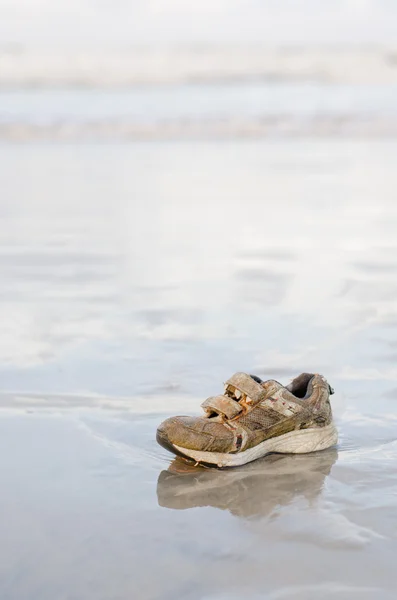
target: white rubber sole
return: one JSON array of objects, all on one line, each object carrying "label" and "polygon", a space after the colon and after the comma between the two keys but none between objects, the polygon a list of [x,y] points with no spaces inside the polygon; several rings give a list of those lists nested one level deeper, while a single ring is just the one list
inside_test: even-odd
[{"label": "white rubber sole", "polygon": [[239,466],[253,461],[270,453],[301,454],[324,450],[336,444],[338,440],[338,433],[333,423],[322,428],[296,430],[280,436],[266,440],[254,447],[236,454],[198,451],[185,448],[175,445],[174,446],[180,453],[200,463],[212,464],[221,467],[226,467]]}]

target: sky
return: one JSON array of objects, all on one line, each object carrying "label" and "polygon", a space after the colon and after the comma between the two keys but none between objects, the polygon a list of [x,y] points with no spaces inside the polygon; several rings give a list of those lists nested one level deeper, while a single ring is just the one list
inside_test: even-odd
[{"label": "sky", "polygon": [[0,0],[0,45],[14,44],[29,47],[45,47],[62,46],[89,47],[126,46],[135,44],[260,42],[265,43],[350,44],[380,43],[391,44],[397,39],[397,2],[392,0],[249,0],[143,0]]}]

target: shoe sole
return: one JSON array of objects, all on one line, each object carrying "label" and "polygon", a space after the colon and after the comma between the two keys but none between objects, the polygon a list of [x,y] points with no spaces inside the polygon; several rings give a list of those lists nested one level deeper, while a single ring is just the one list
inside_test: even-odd
[{"label": "shoe sole", "polygon": [[297,430],[277,437],[268,439],[254,447],[236,454],[198,451],[185,448],[175,445],[171,443],[159,434],[157,434],[157,439],[158,443],[175,454],[202,464],[220,467],[229,467],[240,466],[246,464],[262,457],[270,453],[301,454],[324,450],[333,446],[338,442],[338,433],[333,423],[321,428],[317,428]]}]

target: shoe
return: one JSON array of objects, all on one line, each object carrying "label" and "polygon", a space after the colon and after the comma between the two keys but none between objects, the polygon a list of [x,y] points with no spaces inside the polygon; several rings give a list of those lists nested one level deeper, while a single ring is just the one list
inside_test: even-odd
[{"label": "shoe", "polygon": [[157,487],[158,504],[162,507],[179,510],[209,506],[222,510],[226,510],[235,516],[246,518],[267,516],[275,513],[275,509],[288,505],[298,498],[303,498],[311,505],[321,493],[325,481],[338,457],[337,449],[331,448],[325,451],[308,454],[292,455],[273,454],[241,468],[219,470],[207,468],[196,467],[179,457],[175,458],[167,470],[162,470],[158,478]]},{"label": "shoe", "polygon": [[330,396],[333,390],[322,375],[304,373],[298,376],[286,387],[273,380],[263,381],[257,377],[243,373],[237,373],[226,382],[224,394],[208,398],[202,405],[205,414],[199,417],[179,416],[168,418],[157,429],[157,440],[160,445],[177,455],[208,466],[229,467],[242,465],[264,456],[269,453],[306,453],[329,448],[337,443],[337,431],[333,423]]}]

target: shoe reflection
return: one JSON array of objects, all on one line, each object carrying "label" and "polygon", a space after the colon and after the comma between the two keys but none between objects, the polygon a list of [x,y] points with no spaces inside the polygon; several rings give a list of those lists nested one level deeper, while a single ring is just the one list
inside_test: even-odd
[{"label": "shoe reflection", "polygon": [[274,454],[244,466],[227,470],[208,469],[197,467],[178,458],[174,459],[167,470],[163,470],[159,476],[157,486],[158,503],[162,507],[173,509],[185,509],[210,506],[223,510],[227,510],[240,517],[268,516],[278,506],[286,505],[300,496],[311,502],[320,494],[325,481],[338,457],[337,449],[330,449],[320,452],[303,455],[288,455]]}]

